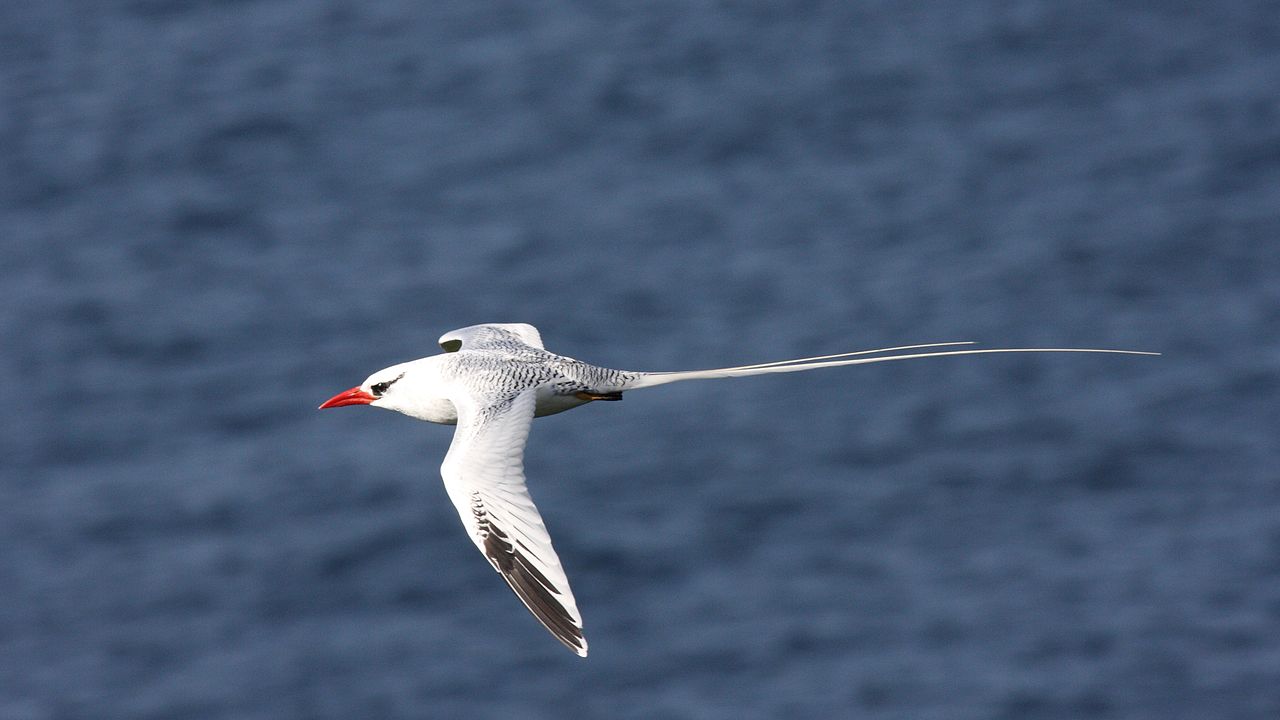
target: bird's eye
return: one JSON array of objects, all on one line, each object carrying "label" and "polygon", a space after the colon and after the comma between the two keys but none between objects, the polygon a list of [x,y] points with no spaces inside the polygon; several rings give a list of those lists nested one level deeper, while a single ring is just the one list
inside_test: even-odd
[{"label": "bird's eye", "polygon": [[440,343],[443,350],[448,353],[458,352],[462,346],[462,341],[457,339],[452,339]]},{"label": "bird's eye", "polygon": [[371,393],[376,397],[380,397],[387,391],[390,386],[405,376],[403,372],[393,378],[393,379],[372,384],[370,388]]}]

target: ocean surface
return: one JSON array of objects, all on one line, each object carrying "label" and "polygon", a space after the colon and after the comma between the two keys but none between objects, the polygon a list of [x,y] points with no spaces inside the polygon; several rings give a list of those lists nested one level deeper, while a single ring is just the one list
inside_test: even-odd
[{"label": "ocean surface", "polygon": [[[1273,2],[544,2],[19,0],[0,4],[0,720],[470,718],[1272,719],[1280,716],[1280,6]],[[439,334],[477,322],[535,323],[550,349],[605,366],[645,370],[694,369],[930,341],[1145,349],[1163,357],[982,355],[663,387],[536,421],[527,455],[527,474],[583,611],[591,657],[573,657],[535,622],[466,538],[438,478],[451,430],[359,407],[317,413],[317,404],[382,367],[435,352]]]}]

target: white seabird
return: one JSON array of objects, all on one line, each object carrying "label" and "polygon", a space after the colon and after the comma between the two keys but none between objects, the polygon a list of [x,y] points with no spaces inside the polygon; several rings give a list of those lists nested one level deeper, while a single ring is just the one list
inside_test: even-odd
[{"label": "white seabird", "polygon": [[927,357],[1022,352],[1070,352],[1154,355],[1159,353],[1119,350],[1070,348],[940,349],[973,343],[953,342],[905,346],[698,371],[660,372],[623,371],[595,366],[545,350],[538,331],[529,324],[482,324],[448,332],[438,340],[445,353],[395,365],[374,373],[360,385],[338,394],[320,405],[320,409],[359,404],[390,409],[427,422],[458,425],[441,469],[445,487],[472,541],[523,602],[554,636],[579,656],[588,655],[582,620],[565,574],[540,515],[527,490],[523,468],[523,453],[533,417],[558,413],[595,400],[621,400],[622,392],[686,380],[737,377]]}]

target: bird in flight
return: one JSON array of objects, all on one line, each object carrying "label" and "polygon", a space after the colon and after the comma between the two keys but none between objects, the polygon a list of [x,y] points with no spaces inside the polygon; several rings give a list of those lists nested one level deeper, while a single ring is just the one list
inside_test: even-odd
[{"label": "bird in flight", "polygon": [[558,413],[594,401],[617,401],[627,391],[687,380],[738,377],[929,357],[1018,352],[1070,352],[1157,355],[1138,351],[1071,348],[954,349],[972,342],[950,342],[895,347],[716,369],[669,372],[624,371],[596,366],[545,350],[538,330],[529,324],[480,324],[448,332],[438,340],[445,353],[395,365],[374,373],[361,384],[327,399],[319,409],[365,404],[388,409],[428,422],[457,426],[441,469],[444,485],[472,541],[535,617],[563,644],[583,658],[588,650],[579,610],[542,519],[529,494],[523,470],[523,453],[533,418]]}]

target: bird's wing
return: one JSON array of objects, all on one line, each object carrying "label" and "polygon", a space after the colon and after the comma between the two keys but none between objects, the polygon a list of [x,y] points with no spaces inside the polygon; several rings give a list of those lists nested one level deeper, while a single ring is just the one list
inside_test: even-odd
[{"label": "bird's wing", "polygon": [[446,351],[455,352],[463,348],[470,350],[493,349],[506,349],[514,345],[523,345],[543,350],[540,334],[534,326],[522,323],[495,323],[475,325],[453,330],[441,336],[438,342]]},{"label": "bird's wing", "polygon": [[527,490],[523,469],[523,454],[534,413],[536,390],[531,388],[494,400],[483,400],[468,392],[455,399],[458,412],[457,429],[441,469],[446,489],[474,543],[534,615],[566,646],[582,657],[588,653],[581,618],[566,577],[540,515]]}]

